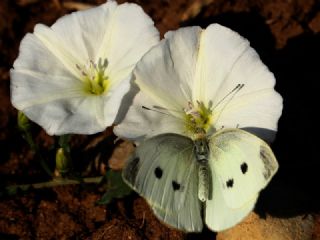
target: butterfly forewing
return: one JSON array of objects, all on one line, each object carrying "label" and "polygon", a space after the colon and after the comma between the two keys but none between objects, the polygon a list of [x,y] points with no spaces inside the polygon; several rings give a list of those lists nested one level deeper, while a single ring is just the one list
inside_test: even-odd
[{"label": "butterfly forewing", "polygon": [[198,188],[197,165],[194,153],[194,144],[192,140],[183,136],[175,134],[161,134],[142,142],[123,170],[123,177],[127,183],[148,201],[156,215],[165,222],[179,229],[186,231],[201,231],[202,227],[201,208],[201,204],[197,195]]}]

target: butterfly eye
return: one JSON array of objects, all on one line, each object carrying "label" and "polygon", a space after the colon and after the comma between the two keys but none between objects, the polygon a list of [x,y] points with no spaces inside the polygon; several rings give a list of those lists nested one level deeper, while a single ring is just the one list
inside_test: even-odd
[{"label": "butterfly eye", "polygon": [[156,167],[154,173],[156,177],[156,178],[160,179],[161,178],[163,174],[163,170],[159,167]]},{"label": "butterfly eye", "polygon": [[243,174],[244,174],[248,171],[248,167],[247,163],[243,162],[245,163],[242,163],[240,167]]}]

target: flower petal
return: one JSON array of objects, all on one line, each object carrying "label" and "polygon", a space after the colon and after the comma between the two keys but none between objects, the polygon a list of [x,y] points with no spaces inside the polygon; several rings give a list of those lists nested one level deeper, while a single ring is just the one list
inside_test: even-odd
[{"label": "flower petal", "polygon": [[[80,80],[82,79],[81,72],[77,69],[77,65],[84,65],[86,57],[84,59],[80,53],[85,51],[78,52],[72,51],[72,47],[69,46],[64,43],[63,38],[61,38],[50,28],[46,26],[41,24],[36,24],[34,31],[34,35],[40,40],[41,44],[45,46],[50,53],[59,61],[63,64],[64,68],[68,70],[72,75]],[[42,64],[39,64],[41,70]],[[38,59],[37,63],[41,63]],[[31,62],[31,66],[33,65]]]},{"label": "flower petal", "polygon": [[108,2],[97,7],[95,7],[85,10],[72,13],[62,17],[55,22],[51,27],[57,36],[62,39],[65,45],[71,47],[73,51],[80,54],[79,59],[86,61],[93,60],[91,61],[97,62],[100,49],[103,44],[107,44],[103,41],[108,28],[109,29],[112,28],[114,23],[112,19],[114,13],[117,8],[117,3],[114,1],[108,1]]},{"label": "flower petal", "polygon": [[81,83],[73,78],[60,76],[48,75],[42,73],[36,72],[29,70],[11,70],[11,100],[13,105],[17,108],[23,111],[25,109],[37,105],[50,103],[51,101],[55,101],[59,99],[65,99],[79,97],[84,97],[84,94],[82,88],[83,87]]},{"label": "flower petal", "polygon": [[33,121],[34,121],[44,128],[50,134],[54,134],[59,135],[69,133],[93,133],[104,129],[105,125],[101,124],[97,124],[96,116],[94,110],[97,103],[101,99],[90,96],[89,97],[84,94],[78,81],[71,78],[56,76],[50,76],[26,70],[11,70],[11,99],[13,104],[16,108],[21,110]]},{"label": "flower petal", "polygon": [[[219,116],[215,123],[215,128],[226,127],[231,127],[268,129],[274,131],[273,134],[277,129],[277,123],[282,111],[282,97],[274,90],[275,80],[274,76],[262,62],[255,50],[250,47],[248,41],[239,36],[238,34],[219,25],[209,29],[211,34],[220,32],[220,36],[226,35],[225,38],[229,40],[229,46],[234,46],[233,57],[225,53],[230,62],[220,66],[226,70],[215,77],[217,81],[211,81],[207,78],[207,82],[215,85],[205,89],[213,89],[212,93],[207,90],[206,94],[213,102],[214,108],[214,112],[218,112]],[[221,41],[216,41],[216,53],[223,50],[225,43]],[[274,136],[268,136],[267,138],[259,132],[253,132],[266,140],[272,140]],[[232,90],[239,84],[243,84],[245,86],[231,94]],[[219,61],[212,57],[205,62],[214,63]],[[211,71],[208,69],[214,69],[214,65],[208,67],[207,73]],[[212,46],[215,46],[215,41],[211,40]],[[214,54],[209,54],[206,56],[214,56]],[[212,74],[216,73],[212,70]],[[229,97],[225,98],[229,93]],[[223,52],[228,52],[228,49]],[[224,55],[222,54],[219,59]]]},{"label": "flower petal", "polygon": [[[229,29],[218,24],[212,24],[205,29],[202,33],[200,42],[198,64],[196,78],[193,89],[193,93],[194,101],[200,100],[207,102],[214,100],[221,93],[220,86],[225,83],[226,77],[239,57],[249,46],[249,42],[238,34]],[[233,89],[227,89],[230,91]]]},{"label": "flower petal", "polygon": [[125,3],[117,6],[113,13],[110,26],[105,26],[104,37],[100,45],[101,46],[98,52],[97,58],[107,58],[109,63],[107,73],[110,77],[111,84],[116,83],[116,84],[128,75],[133,69],[140,58],[153,46],[159,42],[159,33],[155,27],[153,22],[149,16],[145,14],[141,7],[135,4]]},{"label": "flower petal", "polygon": [[[154,102],[151,98],[144,94],[140,92],[135,96],[133,103],[130,107],[124,120],[118,125],[114,127],[114,133],[119,137],[124,138],[130,140],[138,141],[163,133],[174,133],[181,134],[184,130],[182,129],[183,125],[180,119],[174,116],[166,114],[166,112],[161,113],[161,112],[156,110],[152,110],[152,106],[159,104]],[[150,110],[146,109],[150,107]]]},{"label": "flower petal", "polygon": [[78,97],[80,98],[64,99],[60,99],[55,101],[51,101],[50,104],[44,104],[38,105],[24,109],[24,113],[32,120],[36,122],[42,126],[46,130],[48,134],[53,135],[61,135],[69,133],[71,128],[73,133],[80,134],[84,133],[91,134],[104,130],[107,126],[98,124],[100,122],[96,120],[96,106],[98,106],[101,99],[94,97],[90,97],[84,98]]},{"label": "flower petal", "polygon": [[267,141],[273,141],[275,134],[277,130],[277,122],[281,115],[282,111],[282,97],[276,92],[270,88],[259,91],[256,91],[252,93],[245,94],[239,97],[235,98],[220,112],[217,121],[216,119],[215,127],[218,129],[222,127],[227,128],[247,128],[247,130],[257,135]]},{"label": "flower petal", "polygon": [[255,50],[250,47],[245,50],[238,58],[229,72],[224,81],[220,86],[219,92],[217,93],[216,100],[217,102],[221,99],[233,89],[234,89],[237,84],[244,84],[244,87],[238,92],[234,96],[234,100],[235,100],[243,95],[249,94],[260,91],[265,89],[274,90],[275,82],[275,77],[262,62],[259,57]]},{"label": "flower petal", "polygon": [[[105,126],[109,126],[114,122],[116,118],[120,114],[124,114],[119,112],[120,106],[122,104],[126,104],[127,102],[123,100],[125,93],[126,95],[129,91],[130,87],[130,80],[131,76],[130,76],[126,78],[128,79],[123,79],[119,84],[115,85],[109,90],[107,95],[105,96],[103,101],[104,103],[103,109],[104,119],[104,124]],[[124,116],[119,116],[122,117]]]},{"label": "flower petal", "polygon": [[127,78],[133,69],[136,63],[143,55],[147,51],[154,45],[158,43],[159,39],[159,33],[155,27],[153,22],[149,16],[145,14],[141,7],[135,4],[126,3],[119,5],[114,1],[109,1],[101,6],[82,11],[73,13],[58,20],[52,27],[58,36],[63,39],[66,45],[72,46],[74,51],[82,54],[81,59],[91,60],[97,63],[99,59],[107,59],[108,63],[108,67],[106,72],[109,77],[111,84],[120,82],[123,78]]},{"label": "flower petal", "polygon": [[165,108],[183,111],[183,108],[187,107],[187,103],[191,100],[191,87],[194,80],[194,73],[197,60],[198,38],[202,28],[196,27],[191,27],[189,28],[183,28],[174,32],[170,32],[165,35],[166,39],[162,40],[160,44],[150,50],[142,59],[138,64],[134,72],[136,77],[136,82],[141,90],[146,94],[147,94],[159,105]]},{"label": "flower petal", "polygon": [[246,84],[235,96],[236,97],[266,88],[273,88],[275,84],[275,80],[273,75],[261,61],[255,50],[251,48],[248,41],[237,33],[228,28],[222,26],[218,24],[212,24],[204,31],[201,37],[201,43],[199,51],[199,66],[197,76],[194,87],[194,97],[198,100],[202,100],[206,102],[211,101],[216,104],[225,97],[239,84]]},{"label": "flower petal", "polygon": [[[71,71],[65,66],[63,61],[55,56],[43,43],[40,39],[33,34],[28,33],[21,42],[20,46],[20,50],[18,58],[14,61],[14,70],[32,70],[30,71],[46,74],[50,73],[50,75],[61,76],[73,78],[81,73],[74,73],[74,68],[76,63],[68,65],[73,65]],[[44,26],[39,24],[35,26],[37,30],[47,28]],[[65,62],[69,62],[68,56]]]},{"label": "flower petal", "polygon": [[[113,89],[106,95],[96,96],[84,95],[82,91],[68,91],[53,85],[49,88],[47,83],[41,83],[41,77],[32,79],[27,79],[27,75],[14,71],[12,77],[13,79],[24,78],[27,85],[25,88],[21,85],[16,89],[12,86],[13,96],[24,96],[22,100],[13,98],[15,99],[11,100],[20,104],[16,107],[23,110],[26,115],[32,120],[36,122],[44,128],[51,135],[60,135],[69,133],[72,128],[72,133],[79,134],[90,134],[102,131],[108,126],[112,124],[117,113],[122,97],[129,89],[129,81],[122,81],[117,88]],[[33,84],[45,84],[46,88],[41,93],[39,86],[35,89],[40,91],[35,93],[29,91]],[[55,83],[55,78],[48,79],[50,83]]]}]

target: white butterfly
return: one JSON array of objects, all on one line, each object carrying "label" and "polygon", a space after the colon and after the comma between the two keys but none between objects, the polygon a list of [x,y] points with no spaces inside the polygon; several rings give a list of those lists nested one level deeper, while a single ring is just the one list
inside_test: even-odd
[{"label": "white butterfly", "polygon": [[184,136],[176,134],[162,134],[151,138],[141,143],[123,170],[123,177],[126,183],[145,198],[158,218],[170,225],[181,230],[191,232],[198,232],[202,230],[204,221],[211,230],[220,231],[232,227],[243,219],[253,209],[259,193],[269,182],[278,169],[278,164],[272,151],[266,143],[257,137],[245,131],[238,129],[224,129],[217,132],[209,138],[200,138],[194,141]]}]

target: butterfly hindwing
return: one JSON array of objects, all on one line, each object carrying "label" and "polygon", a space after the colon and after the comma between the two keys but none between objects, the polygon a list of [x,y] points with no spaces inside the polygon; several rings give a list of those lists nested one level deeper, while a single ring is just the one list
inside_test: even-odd
[{"label": "butterfly hindwing", "polygon": [[220,130],[209,139],[210,154],[209,161],[210,168],[212,172],[213,191],[212,198],[207,201],[206,210],[206,222],[209,227],[217,231],[231,227],[243,218],[253,209],[259,193],[268,183],[276,172],[278,168],[278,164],[272,151],[268,145],[261,139],[245,131],[238,129],[228,129],[226,130]]},{"label": "butterfly hindwing", "polygon": [[193,150],[194,144],[192,140],[183,136],[175,134],[162,134],[151,138],[141,143],[137,148],[134,154],[129,160],[123,171],[123,178],[129,185],[147,200],[156,215],[165,222],[179,229],[186,231],[201,231],[203,226],[201,214],[201,204],[197,196],[198,183],[197,176],[197,166]]},{"label": "butterfly hindwing", "polygon": [[278,169],[278,164],[272,151],[268,145],[261,139],[245,131],[238,129],[229,129],[217,132],[210,140],[210,161],[211,167],[217,178],[214,184],[220,184],[222,187],[222,195],[223,195],[227,205],[232,208],[239,208],[241,207],[252,199],[266,186]]},{"label": "butterfly hindwing", "polygon": [[[206,201],[205,214],[205,221],[208,228],[216,232],[225,230],[237,224],[246,216],[251,212],[255,204],[258,197],[258,194],[249,201],[246,204],[239,208],[230,208],[226,203],[224,198],[222,194],[222,188],[221,184],[214,184],[212,190],[212,197]],[[217,176],[213,174],[212,179],[213,177],[213,182],[218,181]]]}]

